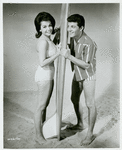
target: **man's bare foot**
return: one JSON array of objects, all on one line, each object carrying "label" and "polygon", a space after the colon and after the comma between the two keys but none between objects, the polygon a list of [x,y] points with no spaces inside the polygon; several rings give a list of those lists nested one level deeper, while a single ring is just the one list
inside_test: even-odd
[{"label": "man's bare foot", "polygon": [[85,127],[83,126],[81,126],[77,124],[76,125],[70,124],[72,125],[68,125],[66,129],[75,130],[80,130],[81,131],[85,129]]},{"label": "man's bare foot", "polygon": [[83,141],[82,140],[80,145],[83,146],[88,146],[89,145],[95,140],[96,136],[94,135],[90,136],[89,137],[87,136]]},{"label": "man's bare foot", "polygon": [[46,141],[43,137],[39,136],[41,137],[36,137],[35,140],[37,142],[40,144],[42,144],[46,142]]}]

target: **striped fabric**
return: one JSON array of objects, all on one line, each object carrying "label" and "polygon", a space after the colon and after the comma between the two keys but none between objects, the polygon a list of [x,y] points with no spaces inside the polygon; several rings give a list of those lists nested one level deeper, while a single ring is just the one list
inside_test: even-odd
[{"label": "striped fabric", "polygon": [[[90,63],[90,67],[88,69],[84,69],[76,65],[71,64],[73,69],[75,70],[75,77],[76,81],[80,81],[86,79],[90,79],[88,80],[93,79],[89,77],[91,77],[95,74],[96,70],[96,53],[97,47],[96,43],[91,40],[85,33],[84,31],[82,36],[77,43],[74,40],[74,47],[75,57],[84,61],[88,63]],[[71,47],[71,55],[73,50]]]},{"label": "striped fabric", "polygon": [[96,72],[95,74],[91,76],[86,79],[85,80],[85,81],[89,81],[96,80]]}]

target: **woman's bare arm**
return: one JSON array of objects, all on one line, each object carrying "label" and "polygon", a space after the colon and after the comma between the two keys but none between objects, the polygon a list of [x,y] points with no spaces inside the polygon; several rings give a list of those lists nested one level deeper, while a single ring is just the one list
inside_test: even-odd
[{"label": "woman's bare arm", "polygon": [[47,57],[46,55],[48,47],[48,42],[44,40],[40,40],[37,46],[37,49],[39,53],[39,56],[40,66],[43,67],[47,65],[52,63],[60,54],[59,50],[58,52],[55,52],[57,53],[48,58]]}]

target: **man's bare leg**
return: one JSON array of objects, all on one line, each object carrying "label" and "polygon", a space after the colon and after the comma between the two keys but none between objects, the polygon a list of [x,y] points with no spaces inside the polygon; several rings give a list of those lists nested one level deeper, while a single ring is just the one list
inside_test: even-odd
[{"label": "man's bare leg", "polygon": [[88,109],[88,129],[86,137],[81,143],[81,145],[85,145],[83,146],[91,144],[91,142],[95,139],[95,135],[93,135],[93,131],[96,119],[97,113],[95,103],[95,80],[86,82],[84,80],[84,92],[86,103],[86,105]]},{"label": "man's bare leg", "polygon": [[67,128],[67,129],[76,130],[84,130],[85,128],[83,122],[83,111],[82,106],[79,101],[80,101],[80,96],[83,89],[83,82],[78,82],[73,80],[72,83],[72,94],[71,98],[74,108],[77,119],[77,124],[76,125],[72,125],[68,127]]}]

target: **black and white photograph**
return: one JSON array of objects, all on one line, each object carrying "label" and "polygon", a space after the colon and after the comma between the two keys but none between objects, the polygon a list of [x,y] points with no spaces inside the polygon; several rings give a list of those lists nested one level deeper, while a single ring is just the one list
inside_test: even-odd
[{"label": "black and white photograph", "polygon": [[78,1],[69,2],[71,1],[49,2],[40,1],[36,2],[4,1],[1,4],[1,44],[2,49],[1,52],[2,61],[0,69],[2,73],[0,79],[3,84],[1,88],[1,110],[2,126],[1,130],[2,136],[2,149],[22,149],[67,148],[121,148],[120,112],[121,108],[120,95],[120,48],[120,9],[121,3],[118,1],[111,1],[102,3]]}]

